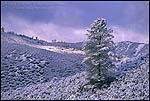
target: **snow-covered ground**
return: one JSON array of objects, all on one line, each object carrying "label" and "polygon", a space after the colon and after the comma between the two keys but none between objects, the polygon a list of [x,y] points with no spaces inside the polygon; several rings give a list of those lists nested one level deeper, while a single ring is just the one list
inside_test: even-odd
[{"label": "snow-covered ground", "polygon": [[36,45],[28,45],[30,46],[38,48],[47,50],[59,53],[72,53],[79,54],[83,54],[85,53],[81,50],[78,50],[74,48],[67,48],[67,49],[62,47],[56,46],[50,46]]},{"label": "snow-covered ground", "polygon": [[84,85],[86,82],[85,75],[86,77],[86,72],[78,73],[76,75],[67,77],[66,78],[64,77],[60,79],[56,78],[53,78],[50,82],[35,84],[37,85],[32,85],[27,87],[19,88],[15,90],[11,90],[2,93],[2,99],[26,99],[43,100],[41,99],[58,100],[149,100],[149,62],[147,63],[142,65],[138,68],[127,72],[125,76],[122,76],[118,78],[118,81],[113,82],[110,86],[109,88],[104,88],[100,90],[99,89],[91,90],[90,87],[85,89],[81,89],[82,85]]},{"label": "snow-covered ground", "polygon": [[[107,99],[135,99],[140,100],[145,99],[149,99],[149,74],[148,76],[149,70],[149,45],[141,43],[135,43],[127,41],[116,43],[117,46],[114,52],[117,61],[113,62],[116,64],[117,70],[118,80],[118,81],[113,82],[110,87],[102,90],[98,90],[93,91],[89,89],[81,90],[81,86],[86,83],[85,75],[86,75],[85,68],[86,70],[86,65],[81,63],[84,57],[84,53],[82,50],[82,43],[70,43],[60,42],[52,43],[41,40],[36,40],[26,36],[18,35],[11,33],[1,33],[1,99],[102,99],[106,100]],[[119,75],[123,73],[125,75]]]}]

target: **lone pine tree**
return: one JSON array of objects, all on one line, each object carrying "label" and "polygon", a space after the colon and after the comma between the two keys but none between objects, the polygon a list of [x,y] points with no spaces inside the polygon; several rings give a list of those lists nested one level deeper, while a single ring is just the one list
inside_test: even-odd
[{"label": "lone pine tree", "polygon": [[106,20],[102,18],[95,20],[93,24],[91,24],[91,26],[90,30],[86,30],[88,31],[87,37],[88,35],[88,40],[84,43],[83,50],[85,51],[86,57],[85,59],[84,57],[83,63],[87,64],[88,66],[87,70],[88,74],[87,79],[89,80],[89,84],[95,85],[96,86],[100,88],[103,84],[107,84],[108,85],[115,79],[114,72],[115,65],[113,64],[112,63],[112,59],[113,55],[112,52],[115,46],[114,41],[113,43],[112,38],[114,38],[114,36],[110,34],[110,33],[114,32],[112,30],[107,28],[106,25]]}]

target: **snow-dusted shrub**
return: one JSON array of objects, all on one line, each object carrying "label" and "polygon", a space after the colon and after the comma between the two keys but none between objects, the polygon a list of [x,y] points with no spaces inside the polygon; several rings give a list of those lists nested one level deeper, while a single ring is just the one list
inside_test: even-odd
[{"label": "snow-dusted shrub", "polygon": [[84,57],[83,63],[87,64],[88,66],[87,70],[88,74],[87,79],[89,79],[89,84],[95,85],[96,87],[100,86],[99,87],[103,86],[103,84],[110,84],[111,80],[112,82],[115,77],[114,74],[115,65],[113,64],[112,63],[112,59],[113,55],[111,51],[113,50],[115,46],[113,40],[112,42],[112,38],[115,37],[109,33],[112,33],[112,30],[107,28],[106,25],[106,20],[102,18],[100,19],[95,20],[93,24],[91,25],[91,29],[86,31],[88,31],[87,37],[88,35],[88,39],[84,44],[83,50],[85,51],[86,57],[85,59]]}]

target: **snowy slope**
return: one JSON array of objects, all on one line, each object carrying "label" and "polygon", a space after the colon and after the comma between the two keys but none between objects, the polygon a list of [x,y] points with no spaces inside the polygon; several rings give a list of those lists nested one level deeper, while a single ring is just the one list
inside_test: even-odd
[{"label": "snowy slope", "polygon": [[[36,84],[40,82],[46,82],[50,80],[54,77],[65,77],[76,74],[78,72],[85,70],[85,68],[84,64],[81,64],[82,61],[84,57],[83,54],[79,54],[80,52],[74,50],[64,49],[55,49],[55,47],[51,50],[44,49],[41,45],[33,44],[29,44],[29,42],[23,39],[19,36],[18,36],[11,34],[1,34],[2,39],[1,42],[1,76],[2,84],[1,82],[2,91],[6,91],[10,89],[15,89],[19,87],[24,87],[27,85]],[[18,41],[13,41],[16,40]]]},{"label": "snowy slope", "polygon": [[86,83],[86,79],[85,78],[86,74],[85,72],[77,73],[76,75],[65,78],[57,79],[59,78],[53,78],[50,82],[35,84],[37,85],[33,85],[26,87],[19,88],[15,90],[12,90],[5,92],[2,93],[2,99],[9,100],[11,99],[16,100],[23,100],[27,99],[34,100],[149,100],[149,62],[147,62],[147,63],[140,66],[139,68],[131,70],[132,71],[127,72],[126,76],[122,76],[118,78],[118,81],[113,82],[110,86],[110,87],[102,89],[101,90],[97,89],[93,90],[88,87],[90,89],[81,89],[81,86],[85,84]]},{"label": "snowy slope", "polygon": [[118,69],[118,73],[126,71],[129,69],[136,67],[138,67],[142,64],[148,61],[149,59],[149,44],[140,43],[136,43],[128,41],[125,41],[117,43],[117,46],[114,52],[116,57],[118,58],[116,60],[118,61],[115,62]]},{"label": "snowy slope", "polygon": [[[12,98],[19,99],[34,99],[29,95],[29,97],[24,97],[23,92],[29,89],[35,91],[35,95],[37,95],[39,89],[43,97],[44,90],[46,86],[50,84],[55,85],[52,91],[53,95],[48,96],[48,98],[39,98],[35,97],[35,99],[68,99],[72,99],[71,96],[74,98],[76,95],[69,95],[70,90],[73,89],[73,92],[76,92],[75,87],[71,86],[76,84],[70,82],[79,82],[85,79],[83,75],[87,65],[81,63],[84,57],[84,53],[82,49],[83,42],[75,43],[69,43],[61,42],[51,43],[41,40],[36,40],[29,37],[12,33],[1,33],[1,89],[2,99],[14,99]],[[126,75],[131,68],[140,73],[139,69],[135,69],[140,67],[145,63],[149,66],[149,45],[142,43],[137,43],[126,41],[116,43],[116,48],[114,52],[116,59],[115,63],[117,68],[117,75],[123,74],[125,70],[127,73],[123,78],[127,79]],[[55,94],[56,90],[59,86],[62,90],[60,94]],[[18,92],[20,95],[14,95],[18,93],[14,93],[10,96],[6,95],[11,92]],[[84,93],[79,99],[85,99]],[[38,84],[37,90],[34,90],[34,86]],[[63,93],[64,89],[68,89],[67,93]],[[148,75],[145,75],[144,78],[148,80]],[[106,99],[102,95],[100,99]],[[54,82],[55,77],[57,78],[57,82]],[[76,75],[78,79],[73,80]],[[60,85],[66,85],[66,88]],[[64,84],[68,82],[68,85]],[[106,93],[111,93],[112,89],[111,91]],[[62,93],[67,95],[61,95]],[[144,70],[141,74],[143,75]],[[123,80],[119,83],[124,82]],[[63,82],[63,80],[66,81],[67,82]],[[89,92],[85,94],[90,94]],[[92,99],[91,97],[87,99]],[[64,96],[63,98],[60,96]],[[137,75],[137,73],[134,74]],[[81,82],[84,83],[86,82]],[[44,88],[39,87],[44,87]],[[124,98],[119,98],[122,99]]]}]

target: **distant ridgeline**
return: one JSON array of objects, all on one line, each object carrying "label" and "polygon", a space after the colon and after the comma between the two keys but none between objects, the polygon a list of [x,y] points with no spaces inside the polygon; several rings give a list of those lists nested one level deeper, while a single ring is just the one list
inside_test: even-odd
[{"label": "distant ridgeline", "polygon": [[38,37],[32,37],[34,36],[30,37],[22,34],[17,34],[17,33],[10,31],[12,32],[7,32],[3,29],[5,28],[3,26],[1,29],[1,34],[3,34],[8,35],[6,34],[11,35],[18,37],[20,37],[25,41],[26,41],[31,44],[45,45],[47,45],[48,42],[41,40],[38,39]]},{"label": "distant ridgeline", "polygon": [[74,48],[80,50],[82,50],[82,46],[83,42],[72,43],[64,42],[60,41],[62,42],[57,42],[55,38],[55,40],[52,40],[52,42],[48,42],[43,40],[38,39],[38,37],[32,37],[34,36],[30,37],[22,34],[18,34],[14,32],[5,32],[3,26],[1,29],[2,34],[9,34],[14,35],[18,37],[20,37],[29,43],[33,44],[42,45],[46,45],[57,46],[67,48]]}]

